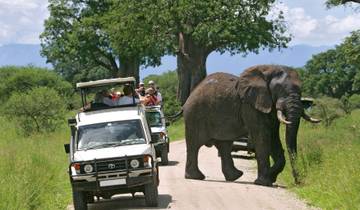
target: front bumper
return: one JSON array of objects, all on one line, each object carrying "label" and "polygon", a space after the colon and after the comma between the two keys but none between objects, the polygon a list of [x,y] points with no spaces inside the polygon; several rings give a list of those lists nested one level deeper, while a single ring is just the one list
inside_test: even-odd
[{"label": "front bumper", "polygon": [[[70,180],[72,187],[78,191],[87,191],[100,192],[114,190],[119,190],[122,192],[130,192],[137,188],[141,187],[146,184],[154,182],[154,180],[158,179],[158,168],[153,158],[151,158],[151,164],[148,166],[144,166],[142,162],[139,168],[131,168],[128,164],[130,160],[135,159],[142,156],[133,156],[131,157],[127,157],[116,159],[109,159],[95,160],[84,162],[74,162],[69,165],[69,170]],[[93,164],[95,171],[89,174],[83,173],[77,173],[71,165],[76,163],[89,164]],[[101,170],[101,166],[104,166],[104,164],[114,164],[114,170],[109,169],[104,171]],[[107,183],[106,185],[103,183]]]},{"label": "front bumper", "polygon": [[[115,178],[109,179],[102,179],[91,177],[89,179],[93,181],[89,181],[88,182],[89,178],[85,179],[73,179],[76,177],[72,177],[71,183],[73,188],[77,190],[78,191],[86,191],[99,192],[117,190],[121,190],[124,192],[132,191],[131,189],[138,187],[140,187],[146,184],[152,183],[154,180],[154,173],[149,172],[147,173],[136,177],[132,177],[128,176],[127,177],[119,176]],[[123,184],[107,186],[101,186],[100,183],[102,181],[118,180],[116,179],[125,179],[127,183]]]}]

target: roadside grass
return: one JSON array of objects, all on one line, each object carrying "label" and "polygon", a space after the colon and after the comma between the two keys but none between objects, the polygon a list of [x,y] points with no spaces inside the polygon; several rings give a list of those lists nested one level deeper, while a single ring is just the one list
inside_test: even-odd
[{"label": "roadside grass", "polygon": [[184,120],[185,119],[181,118],[180,119],[172,123],[171,124],[168,128],[169,138],[170,136],[170,141],[174,141],[181,140],[185,139],[185,129]]},{"label": "roadside grass", "polygon": [[291,168],[287,156],[287,163],[285,169],[280,176],[280,180],[286,184],[291,190],[295,191],[298,195],[306,200],[312,205],[325,209],[360,209],[360,114],[360,110],[355,110],[352,114],[338,119],[329,127],[321,125],[314,125],[304,122],[301,124],[298,136],[298,162],[297,166],[301,174],[302,185],[295,187],[291,173]]},{"label": "roadside grass", "polygon": [[0,188],[0,209],[14,210],[43,209],[66,209],[67,205],[71,202],[71,188],[66,170],[68,161],[62,145],[70,137],[64,125],[58,132],[47,134],[41,134],[24,137],[17,134],[15,124],[0,117]]}]

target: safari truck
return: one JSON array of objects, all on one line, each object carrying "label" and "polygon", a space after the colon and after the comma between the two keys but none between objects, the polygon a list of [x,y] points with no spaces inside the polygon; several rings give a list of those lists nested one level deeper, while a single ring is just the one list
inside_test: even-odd
[{"label": "safari truck", "polygon": [[169,138],[168,133],[166,128],[169,124],[170,123],[165,121],[165,117],[162,110],[161,106],[146,106],[146,107],[145,111],[147,120],[151,129],[152,135],[152,137],[154,144],[156,152],[156,156],[161,158],[161,163],[164,165],[168,165],[168,161],[169,145]]},{"label": "safari truck", "polygon": [[[135,83],[135,79],[131,77],[127,78],[119,78],[77,83],[77,87],[80,91],[82,100],[82,111],[76,114],[75,118],[68,120],[71,132],[70,143],[64,145],[70,161],[68,171],[72,188],[74,206],[76,210],[87,210],[87,203],[95,203],[95,198],[111,199],[112,195],[119,194],[130,193],[133,195],[137,192],[143,192],[145,197],[145,202],[147,206],[157,206],[158,202],[158,195],[159,173],[155,150],[151,136],[151,131],[146,119],[145,112],[145,107],[137,102],[137,99],[133,96],[132,103],[120,105],[104,93],[110,89],[115,92],[129,87],[134,92]],[[89,102],[88,98],[94,97],[94,94],[97,99]],[[115,103],[109,104],[111,101],[104,99],[111,99]]]}]

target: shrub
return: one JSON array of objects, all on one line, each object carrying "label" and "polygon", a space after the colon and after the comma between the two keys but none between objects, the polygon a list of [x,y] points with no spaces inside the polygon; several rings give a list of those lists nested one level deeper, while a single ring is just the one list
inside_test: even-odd
[{"label": "shrub", "polygon": [[338,99],[325,96],[316,100],[315,99],[315,104],[311,110],[311,114],[317,116],[321,119],[322,119],[325,125],[325,126],[329,126],[336,119],[345,115],[346,114],[344,110],[343,111],[343,106],[342,102]]},{"label": "shrub", "polygon": [[352,110],[356,109],[360,109],[360,94],[355,94],[353,95],[349,98],[349,102],[352,109]]},{"label": "shrub", "polygon": [[45,87],[38,87],[24,93],[16,93],[12,95],[6,103],[3,113],[8,119],[15,119],[18,125],[25,134],[30,134],[35,132],[39,132],[54,131],[63,120],[65,112],[65,105],[62,98],[59,96],[57,91],[53,89]]},{"label": "shrub", "polygon": [[12,94],[16,93],[20,93],[27,92],[33,88],[42,87],[46,87],[51,88],[57,91],[57,95],[59,95],[66,101],[68,108],[73,108],[72,100],[70,100],[73,94],[73,88],[69,82],[67,82],[54,72],[50,70],[36,67],[32,66],[22,67],[13,67],[9,66],[0,68],[0,77],[1,75],[0,84],[0,101],[6,101],[10,98]]}]

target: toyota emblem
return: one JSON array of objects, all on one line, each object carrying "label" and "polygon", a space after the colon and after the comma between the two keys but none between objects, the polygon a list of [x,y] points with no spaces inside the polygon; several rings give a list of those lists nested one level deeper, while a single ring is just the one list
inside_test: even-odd
[{"label": "toyota emblem", "polygon": [[114,169],[116,167],[115,164],[108,164],[108,168],[110,169]]}]

